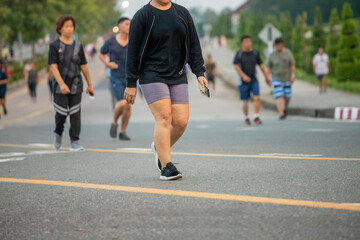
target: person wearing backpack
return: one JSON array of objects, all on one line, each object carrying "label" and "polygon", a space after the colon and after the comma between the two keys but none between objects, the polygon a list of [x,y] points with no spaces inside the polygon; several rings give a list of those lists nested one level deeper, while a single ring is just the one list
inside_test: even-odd
[{"label": "person wearing backpack", "polygon": [[252,125],[249,116],[248,101],[250,98],[252,93],[254,100],[254,113],[253,124],[258,125],[262,124],[262,122],[259,115],[261,103],[260,100],[260,90],[258,80],[256,74],[256,65],[259,65],[261,70],[265,77],[266,83],[271,86],[270,78],[266,71],[260,56],[259,52],[252,48],[252,41],[250,36],[244,35],[241,39],[241,48],[236,54],[233,62],[235,69],[239,75],[241,80],[239,87],[240,97],[243,102],[243,110],[245,117],[245,126]]},{"label": "person wearing backpack", "polygon": [[65,121],[68,115],[70,115],[70,123],[71,125],[69,133],[71,141],[70,151],[80,151],[85,149],[79,144],[79,138],[81,126],[81,100],[83,87],[81,71],[84,75],[88,85],[86,93],[95,94],[93,89],[87,64],[82,44],[72,38],[75,28],[75,19],[69,15],[63,15],[57,21],[56,31],[61,36],[50,44],[48,64],[50,65],[54,78],[52,82],[53,100],[54,108],[56,112],[55,119],[55,124],[54,149],[56,150],[60,149],[62,142],[62,137]]}]

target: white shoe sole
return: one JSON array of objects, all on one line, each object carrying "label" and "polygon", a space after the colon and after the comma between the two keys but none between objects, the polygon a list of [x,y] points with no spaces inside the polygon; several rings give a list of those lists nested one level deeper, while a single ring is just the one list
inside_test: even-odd
[{"label": "white shoe sole", "polygon": [[72,152],[85,151],[85,149],[83,148],[73,149],[75,148],[70,148],[69,151]]},{"label": "white shoe sole", "polygon": [[160,180],[167,180],[165,181],[172,180],[176,180],[180,178],[182,178],[182,174],[177,174],[179,175],[168,177],[164,176],[160,176]]},{"label": "white shoe sole", "polygon": [[159,169],[158,164],[158,156],[156,151],[154,142],[152,142],[151,147],[152,150],[154,154],[155,158],[156,169],[157,168],[161,173],[161,169]]}]

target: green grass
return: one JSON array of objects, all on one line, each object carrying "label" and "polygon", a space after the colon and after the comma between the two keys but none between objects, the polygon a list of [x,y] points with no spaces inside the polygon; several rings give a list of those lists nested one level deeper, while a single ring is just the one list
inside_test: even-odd
[{"label": "green grass", "polygon": [[[360,94],[360,82],[349,82],[351,81],[345,82],[338,82],[335,77],[331,76],[328,79],[328,87],[338,90],[344,91],[347,92]],[[299,79],[309,82],[315,85],[319,84],[317,80],[315,76],[316,75],[310,74],[300,69],[297,69],[296,74]]]}]

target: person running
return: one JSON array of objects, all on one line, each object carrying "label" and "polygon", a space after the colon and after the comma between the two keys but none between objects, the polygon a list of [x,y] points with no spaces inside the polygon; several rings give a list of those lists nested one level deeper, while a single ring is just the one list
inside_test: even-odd
[{"label": "person running", "polygon": [[251,125],[251,122],[249,116],[248,102],[251,96],[251,92],[253,94],[254,102],[254,111],[253,124],[258,125],[262,124],[259,114],[261,105],[260,96],[260,89],[258,80],[256,74],[256,65],[259,65],[261,70],[265,77],[266,83],[271,86],[270,78],[264,66],[260,56],[259,52],[252,48],[252,40],[250,36],[244,35],[241,39],[241,48],[236,54],[233,63],[237,72],[240,76],[241,82],[239,87],[240,97],[243,102],[243,110],[245,117],[245,126]]},{"label": "person running", "polygon": [[215,91],[215,77],[217,73],[217,67],[213,60],[211,55],[209,54],[208,53],[205,64],[206,72],[206,77],[208,81],[208,82],[213,94]]},{"label": "person running", "polygon": [[70,151],[80,151],[85,149],[79,144],[79,138],[81,126],[81,101],[83,86],[81,71],[84,75],[88,86],[86,92],[94,95],[95,93],[93,89],[88,68],[87,63],[82,44],[72,39],[76,24],[75,19],[69,15],[63,15],[57,21],[56,26],[56,30],[60,37],[50,44],[48,64],[50,65],[54,78],[52,86],[53,96],[53,104],[56,112],[55,119],[56,126],[54,132],[54,149],[57,150],[61,147],[65,120],[69,114],[70,116],[70,123],[71,125],[69,133],[71,141]]},{"label": "person running", "polygon": [[2,104],[4,116],[8,114],[6,106],[6,99],[7,85],[9,82],[9,78],[6,72],[6,67],[3,61],[1,59],[0,62],[0,104],[1,106]]},{"label": "person running", "polygon": [[313,65],[313,69],[316,76],[318,80],[319,88],[319,93],[326,93],[327,89],[327,77],[329,73],[330,69],[330,64],[328,55],[325,52],[324,54],[324,50],[321,46],[318,50],[318,53],[314,56],[312,61]]},{"label": "person running", "polygon": [[274,90],[274,96],[276,100],[277,104],[277,109],[280,116],[280,120],[284,120],[286,118],[288,105],[289,105],[292,93],[292,85],[295,81],[295,70],[296,72],[295,61],[293,55],[290,50],[284,47],[284,42],[282,38],[276,38],[275,41],[275,47],[276,51],[272,52],[269,57],[267,64],[268,69],[268,73],[272,75],[272,83]]},{"label": "person running", "polygon": [[35,65],[33,61],[31,61],[27,64],[29,65],[29,70],[25,72],[25,80],[28,86],[30,96],[33,102],[36,102],[36,88],[38,84],[38,73],[35,67]]},{"label": "person running", "polygon": [[[121,116],[121,129],[119,135],[119,140],[130,140],[130,138],[127,134],[126,131],[129,121],[131,114],[131,105],[127,103],[124,99],[124,93],[126,86],[125,70],[126,64],[126,58],[128,46],[129,38],[129,33],[130,19],[126,17],[121,17],[118,21],[118,25],[120,33],[108,39],[101,48],[99,56],[101,60],[107,67],[111,69],[110,82],[112,91],[117,101],[114,111],[113,117],[113,121],[110,127],[110,136],[115,139],[117,135],[118,120]],[[110,61],[106,61],[106,55],[110,53]]]},{"label": "person running", "polygon": [[154,140],[151,146],[154,152],[157,167],[161,172],[160,180],[174,180],[182,177],[182,173],[178,171],[171,161],[171,148],[184,133],[189,119],[189,103],[187,77],[185,73],[185,64],[189,64],[199,83],[200,89],[204,95],[204,87],[209,85],[204,75],[205,71],[201,48],[196,30],[191,16],[187,9],[168,0],[152,0],[135,14],[131,22],[129,43],[127,59],[127,86],[124,96],[128,103],[134,104],[137,90],[135,83],[139,80],[144,96],[155,119]]}]

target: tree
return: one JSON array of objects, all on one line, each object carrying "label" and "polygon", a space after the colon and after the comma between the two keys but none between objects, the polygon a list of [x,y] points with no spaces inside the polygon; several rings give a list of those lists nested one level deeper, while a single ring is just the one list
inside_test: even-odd
[{"label": "tree", "polygon": [[337,79],[340,81],[352,81],[350,80],[360,81],[360,57],[359,38],[356,32],[356,28],[355,23],[353,19],[353,12],[349,3],[344,3],[342,11],[342,25],[339,46],[337,54]]},{"label": "tree", "polygon": [[232,26],[232,22],[230,12],[230,10],[224,10],[213,23],[212,25],[212,29],[211,36],[217,36],[224,35],[228,38],[232,38],[233,37]]},{"label": "tree", "polygon": [[315,9],[314,22],[313,29],[312,44],[312,48],[311,52],[313,56],[317,51],[319,47],[321,47],[325,48],[326,43],[326,39],[322,23],[322,16],[321,11],[319,6],[318,5]]},{"label": "tree", "polygon": [[305,39],[306,25],[304,24],[304,20],[302,15],[298,15],[296,18],[296,24],[294,30],[293,29],[292,43],[293,49],[292,47],[292,52],[296,61],[297,65],[297,67],[304,69],[305,66],[304,61],[304,57],[303,53],[305,46]]},{"label": "tree", "polygon": [[326,51],[330,59],[331,66],[331,70],[336,68],[336,56],[338,48],[339,39],[339,35],[337,30],[336,28],[339,23],[339,16],[337,8],[333,8],[331,12],[331,14],[329,22],[329,35],[327,41],[327,46]]},{"label": "tree", "polygon": [[279,29],[282,34],[282,38],[283,38],[285,42],[287,47],[290,49],[292,49],[292,29],[293,31],[292,23],[292,19],[289,11],[285,13],[281,13],[280,16]]}]

